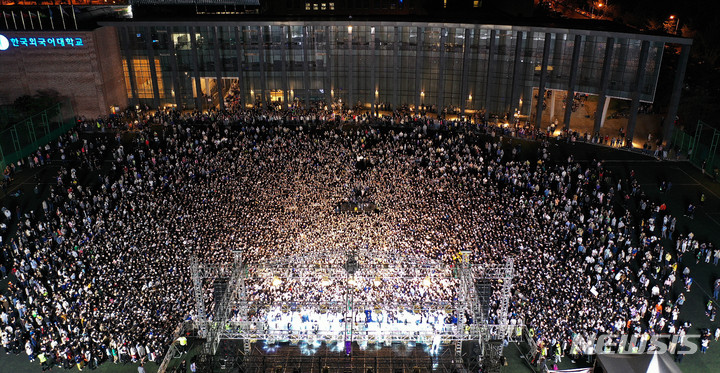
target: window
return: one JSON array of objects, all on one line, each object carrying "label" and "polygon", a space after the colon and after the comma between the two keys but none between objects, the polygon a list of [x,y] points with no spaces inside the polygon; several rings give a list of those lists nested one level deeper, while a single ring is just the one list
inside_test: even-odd
[{"label": "window", "polygon": [[326,9],[327,11],[327,3],[321,3],[321,10],[325,11]]},{"label": "window", "polygon": [[473,7],[476,8],[477,8],[481,6],[481,1],[479,0],[474,0],[473,3]]},{"label": "window", "polygon": [[[150,61],[147,57],[134,56],[131,61],[133,68],[135,84],[137,89],[137,98],[153,98],[154,95]],[[131,86],[129,83],[131,78],[129,75],[129,70],[127,64],[127,60],[123,58],[123,68],[126,75],[126,89],[129,89],[127,93],[131,94]],[[158,88],[159,98],[165,98],[165,93],[162,79],[158,79]],[[158,69],[161,67],[159,58],[155,58],[155,68]]]},{"label": "window", "polygon": [[309,3],[305,3],[305,9],[306,11],[310,11],[311,9],[311,4]]},{"label": "window", "polygon": [[330,2],[332,3],[329,3],[329,9],[331,10],[335,10],[335,6],[334,2]]},{"label": "window", "polygon": [[313,10],[317,11],[318,9],[319,11],[319,7],[317,3],[314,3],[313,6]]}]

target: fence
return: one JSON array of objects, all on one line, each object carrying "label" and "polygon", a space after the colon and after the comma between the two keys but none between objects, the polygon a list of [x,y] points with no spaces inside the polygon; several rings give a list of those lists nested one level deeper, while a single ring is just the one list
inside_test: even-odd
[{"label": "fence", "polygon": [[[178,342],[177,339],[182,335],[186,335],[186,333],[194,329],[195,325],[189,322],[180,322],[172,334],[172,342],[170,346],[158,368],[158,373],[165,373],[172,359],[180,356],[180,351],[177,347]],[[197,331],[195,331],[191,334],[197,335]]]},{"label": "fence", "polygon": [[71,104],[68,100],[57,104],[18,122],[1,131],[0,132],[0,170],[4,170],[6,166],[19,160],[35,151],[40,147],[45,145],[67,131],[74,127],[75,123],[75,115]]},{"label": "fence", "polygon": [[672,142],[674,148],[676,148],[678,153],[687,156],[689,161],[709,175],[716,181],[720,181],[720,156],[718,156],[718,146],[720,143],[720,131],[712,127],[699,120],[693,135],[679,130],[674,131]]}]

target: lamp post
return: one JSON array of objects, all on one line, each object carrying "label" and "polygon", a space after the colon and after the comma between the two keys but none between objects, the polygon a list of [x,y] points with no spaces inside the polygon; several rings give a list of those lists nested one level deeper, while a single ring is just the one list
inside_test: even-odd
[{"label": "lamp post", "polygon": [[675,25],[674,34],[677,34],[679,26],[679,17],[677,17],[674,15],[670,15],[669,19],[672,21],[674,21]]}]

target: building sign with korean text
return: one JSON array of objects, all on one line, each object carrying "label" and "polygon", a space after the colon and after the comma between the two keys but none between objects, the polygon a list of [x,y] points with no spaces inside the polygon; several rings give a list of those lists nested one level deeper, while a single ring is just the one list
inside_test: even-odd
[{"label": "building sign with korean text", "polygon": [[0,52],[12,48],[37,48],[58,47],[69,48],[85,46],[83,37],[70,37],[66,36],[50,37],[7,37],[3,35],[0,35]]}]

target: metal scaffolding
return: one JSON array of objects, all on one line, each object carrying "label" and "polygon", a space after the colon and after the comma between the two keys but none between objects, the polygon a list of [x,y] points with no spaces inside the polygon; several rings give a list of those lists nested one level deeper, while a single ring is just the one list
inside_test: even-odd
[{"label": "metal scaffolding", "polygon": [[480,334],[479,339],[481,347],[482,361],[486,372],[493,373],[499,373],[501,369],[501,358],[504,346],[504,341],[512,339],[512,330],[523,325],[510,325],[508,318],[508,312],[511,293],[512,283],[514,276],[514,263],[512,258],[507,258],[504,264],[495,265],[483,264],[477,265],[473,267],[475,274],[474,278],[484,282],[492,282],[496,283],[498,288],[493,297],[498,305],[496,309],[497,314],[494,320],[489,316],[490,308],[487,309],[488,315],[488,321],[480,323]]},{"label": "metal scaffolding", "polygon": [[[232,263],[214,264],[201,263],[196,257],[192,259],[191,267],[196,309],[195,323],[201,337],[206,338],[205,353],[215,354],[221,339],[239,339],[244,341],[245,353],[249,355],[251,342],[261,340],[268,341],[287,340],[294,342],[309,340],[330,342],[335,341],[366,343],[413,342],[431,344],[439,337],[441,344],[455,344],[455,353],[459,358],[463,352],[463,341],[479,341],[482,355],[478,357],[490,372],[499,369],[504,339],[512,339],[514,328],[523,326],[508,324],[508,310],[514,273],[512,258],[500,264],[476,264],[470,262],[470,252],[462,252],[462,259],[455,269],[438,262],[417,266],[405,262],[398,264],[364,263],[355,250],[345,253],[346,258],[343,265],[320,265],[313,259],[283,258],[261,263],[244,263],[241,251],[234,252]],[[410,333],[391,329],[375,332],[368,331],[362,322],[357,322],[355,316],[367,309],[379,309],[379,305],[365,304],[353,296],[354,291],[351,283],[358,281],[372,282],[382,278],[418,279],[417,273],[436,279],[442,276],[458,283],[456,302],[433,300],[419,304],[402,306],[417,313],[426,312],[457,316],[457,324],[442,324],[431,331]],[[320,278],[329,283],[341,284],[345,288],[344,298],[326,302],[298,299],[291,302],[262,303],[248,299],[246,282],[270,274],[277,283],[287,280],[316,281]],[[323,330],[319,328],[296,330],[286,327],[275,327],[269,322],[255,316],[262,310],[282,309],[285,313],[305,309],[342,314],[344,324],[341,330]],[[214,309],[206,305],[206,289],[216,281],[227,281],[227,290],[216,299]],[[479,284],[491,284],[494,291],[481,297],[478,292]]]},{"label": "metal scaffolding", "polygon": [[[191,270],[196,308],[196,315],[195,319],[200,337],[206,338],[205,353],[214,354],[224,334],[223,331],[229,322],[231,310],[230,305],[240,305],[238,315],[247,315],[247,310],[241,306],[247,305],[247,298],[243,270],[242,252],[234,250],[232,263],[220,263],[216,264],[202,263],[194,256],[191,260]],[[212,281],[228,280],[228,286],[221,299],[215,299],[216,305],[212,319],[208,318],[207,308],[205,306],[204,282],[205,278]]]}]

